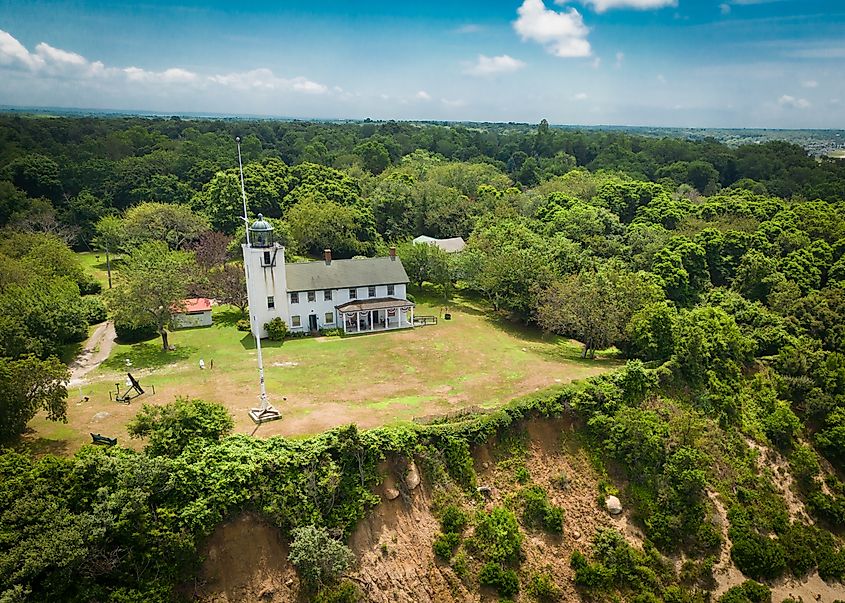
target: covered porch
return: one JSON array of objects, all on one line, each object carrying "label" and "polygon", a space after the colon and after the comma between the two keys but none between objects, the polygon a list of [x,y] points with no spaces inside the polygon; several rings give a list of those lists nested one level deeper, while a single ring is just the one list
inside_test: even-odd
[{"label": "covered porch", "polygon": [[408,300],[393,298],[375,298],[370,300],[352,301],[337,307],[338,314],[346,334],[364,333],[413,327],[414,321],[414,304]]}]

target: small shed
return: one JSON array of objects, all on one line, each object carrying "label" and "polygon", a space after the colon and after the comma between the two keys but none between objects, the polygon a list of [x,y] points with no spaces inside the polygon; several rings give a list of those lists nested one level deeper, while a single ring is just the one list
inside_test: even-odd
[{"label": "small shed", "polygon": [[183,300],[184,310],[174,315],[173,320],[173,324],[174,328],[186,328],[206,326],[212,325],[212,307],[211,300],[207,298],[191,298]]}]

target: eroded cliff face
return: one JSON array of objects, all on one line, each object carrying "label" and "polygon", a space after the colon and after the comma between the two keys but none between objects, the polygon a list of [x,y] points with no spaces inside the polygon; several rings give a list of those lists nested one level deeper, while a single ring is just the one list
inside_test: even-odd
[{"label": "eroded cliff face", "polygon": [[[384,481],[377,490],[383,501],[359,524],[348,542],[359,561],[350,576],[359,586],[365,600],[374,602],[445,603],[499,601],[495,593],[480,588],[472,570],[468,579],[462,580],[449,565],[436,558],[431,545],[441,529],[432,509],[440,495],[424,477],[418,486],[393,499],[404,466],[383,466]],[[532,481],[546,489],[551,503],[565,510],[563,535],[555,536],[539,531],[525,530],[520,576],[523,586],[535,571],[549,574],[562,591],[561,601],[578,601],[582,599],[574,587],[569,562],[573,550],[588,552],[590,538],[600,526],[617,528],[633,546],[642,546],[643,535],[633,523],[628,508],[619,516],[611,516],[599,501],[599,479],[581,445],[573,424],[565,419],[532,421],[524,426],[527,435],[524,453],[518,464],[526,468]],[[245,513],[221,525],[210,539],[202,572],[189,590],[197,601],[224,603],[307,601],[308,597],[301,592],[295,570],[287,560],[288,547],[279,531],[254,514]],[[516,480],[512,457],[503,457],[495,441],[474,450],[474,462],[479,485],[489,487],[491,495],[476,503],[463,496],[464,509],[470,512],[502,504],[521,487]],[[827,585],[815,573],[802,580],[785,580],[773,585],[773,600],[801,596],[804,600],[831,601],[841,596],[841,585]],[[730,561],[730,541],[726,538],[715,569],[713,592],[720,593],[745,579]],[[727,532],[726,512],[714,493],[710,493],[715,522]],[[523,590],[516,598],[517,602],[532,600]],[[670,559],[678,569],[684,558]],[[561,488],[561,476],[566,475],[568,484]],[[478,564],[470,558],[470,565],[477,571]],[[626,484],[614,479],[621,490]]]}]

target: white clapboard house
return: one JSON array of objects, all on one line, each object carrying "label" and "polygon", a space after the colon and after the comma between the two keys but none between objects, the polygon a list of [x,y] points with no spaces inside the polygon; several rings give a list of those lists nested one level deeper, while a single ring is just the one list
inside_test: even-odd
[{"label": "white clapboard house", "polygon": [[406,288],[409,280],[401,261],[392,247],[388,257],[333,260],[330,249],[325,250],[323,260],[300,263],[285,263],[285,248],[273,240],[273,227],[259,214],[258,219],[249,227],[250,241],[242,246],[245,266],[250,312],[262,338],[268,335],[264,325],[277,316],[282,318],[292,332],[315,332],[321,329],[341,328],[347,333],[361,333],[413,327],[414,304],[407,300]]}]

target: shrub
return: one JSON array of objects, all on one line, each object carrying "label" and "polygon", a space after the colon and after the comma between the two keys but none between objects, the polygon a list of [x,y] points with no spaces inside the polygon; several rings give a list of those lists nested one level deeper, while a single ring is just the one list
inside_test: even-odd
[{"label": "shrub", "polygon": [[157,337],[158,335],[155,325],[150,324],[144,325],[134,325],[116,320],[114,325],[117,338],[121,343],[135,343],[148,340]]},{"label": "shrub", "polygon": [[249,332],[251,329],[250,321],[247,319],[239,319],[236,324],[236,330],[244,332]]},{"label": "shrub", "polygon": [[79,290],[81,295],[86,296],[100,294],[102,291],[102,284],[98,281],[90,274],[84,273],[78,281]]},{"label": "shrub", "polygon": [[88,296],[81,299],[82,306],[86,321],[90,325],[101,323],[107,319],[107,309],[99,296]]},{"label": "shrub", "polygon": [[523,521],[525,525],[533,528],[544,529],[553,533],[561,533],[563,529],[563,510],[551,504],[548,499],[547,492],[540,486],[535,485],[522,490],[520,496],[523,502]]},{"label": "shrub", "polygon": [[272,341],[283,341],[288,334],[288,329],[286,323],[279,317],[275,317],[263,326],[268,331],[268,338]]},{"label": "shrub", "polygon": [[319,333],[323,336],[330,337],[335,337],[333,336],[341,337],[345,335],[343,328],[330,328],[326,329],[320,329]]},{"label": "shrub", "polygon": [[501,597],[511,597],[519,592],[519,584],[518,577],[515,571],[510,569],[504,569],[497,563],[491,561],[485,564],[482,568],[479,574],[479,581],[482,586],[489,587],[495,589]]},{"label": "shrub", "polygon": [[192,441],[201,440],[207,443],[217,442],[232,431],[234,422],[227,409],[219,403],[181,397],[170,403],[163,406],[154,406],[146,403],[126,427],[132,438],[148,438],[146,450],[150,455],[177,457]]},{"label": "shrub", "polygon": [[442,529],[444,533],[454,533],[458,534],[462,533],[467,524],[468,519],[466,513],[457,506],[450,504],[444,508],[440,521]]},{"label": "shrub", "polygon": [[476,548],[490,560],[501,563],[511,561],[517,561],[521,553],[522,536],[519,530],[516,518],[512,512],[502,507],[496,506],[488,513],[480,513],[475,527],[474,538]]},{"label": "shrub", "polygon": [[727,591],[718,599],[718,603],[771,603],[771,590],[766,586],[751,580],[746,580],[743,584],[732,587]]},{"label": "shrub", "polygon": [[462,439],[454,438],[447,438],[441,442],[444,456],[446,471],[457,483],[469,490],[475,490],[477,484],[473,461],[470,451],[468,443]]},{"label": "shrub", "polygon": [[452,559],[451,566],[456,575],[462,580],[466,580],[469,575],[469,565],[467,556],[463,551],[459,551]]},{"label": "shrub", "polygon": [[771,579],[782,575],[786,569],[786,564],[780,543],[770,538],[747,529],[736,530],[731,528],[731,537],[733,545],[731,549],[731,557],[738,568],[746,575],[756,579],[766,578]]},{"label": "shrub", "polygon": [[332,584],[345,572],[350,568],[355,558],[353,552],[343,543],[331,537],[326,528],[312,525],[293,529],[291,533],[293,538],[290,548],[289,559],[297,569],[304,583],[311,588],[321,587],[326,584]]},{"label": "shrub", "polygon": [[313,598],[313,603],[358,603],[362,598],[359,588],[352,582],[345,580],[334,586],[324,588]]},{"label": "shrub", "polygon": [[445,561],[449,561],[454,551],[460,543],[460,535],[454,532],[440,533],[435,539],[432,546],[435,554],[437,557]]},{"label": "shrub", "polygon": [[558,601],[562,595],[562,591],[554,582],[550,575],[546,573],[535,573],[530,578],[526,589],[529,595],[543,603]]}]

